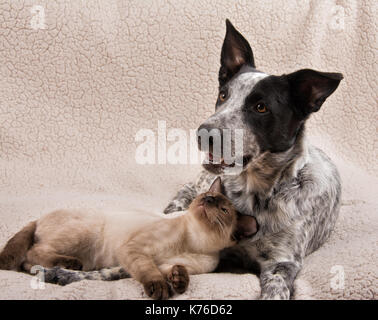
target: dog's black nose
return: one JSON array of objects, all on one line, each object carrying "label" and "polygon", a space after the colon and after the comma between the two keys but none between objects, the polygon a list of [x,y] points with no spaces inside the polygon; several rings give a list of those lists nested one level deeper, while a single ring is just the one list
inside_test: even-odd
[{"label": "dog's black nose", "polygon": [[208,132],[212,130],[213,129],[214,129],[213,127],[207,124],[203,123],[204,124],[201,124],[199,128],[197,130],[197,135],[200,135],[200,133],[202,130],[206,130]]},{"label": "dog's black nose", "polygon": [[[204,124],[203,124],[197,129],[197,133],[198,145],[199,149],[203,151],[208,151],[212,150],[214,142],[214,136],[216,139],[216,141],[222,141],[222,131],[219,129],[210,125]],[[209,149],[210,150],[203,150],[203,147],[207,145]]]},{"label": "dog's black nose", "polygon": [[204,199],[205,202],[209,204],[211,204],[215,203],[216,200],[215,197],[211,196],[206,196]]}]

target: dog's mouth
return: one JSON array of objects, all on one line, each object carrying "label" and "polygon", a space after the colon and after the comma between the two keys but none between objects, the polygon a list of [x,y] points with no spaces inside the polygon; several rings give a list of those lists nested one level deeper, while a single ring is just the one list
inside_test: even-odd
[{"label": "dog's mouth", "polygon": [[225,161],[224,157],[220,157],[220,159],[215,159],[213,153],[208,151],[207,158],[204,163],[204,165],[211,166],[215,168],[223,169],[228,168],[233,168],[237,165],[244,167],[242,168],[244,169],[252,159],[252,156],[248,155],[243,156],[242,159],[235,159],[235,158],[230,161]]},{"label": "dog's mouth", "polygon": [[202,145],[201,136],[198,136],[198,147],[200,151],[204,152],[205,156],[204,162],[202,164],[204,168],[210,172],[217,174],[234,174],[237,172],[243,171],[252,159],[254,157],[250,154],[241,155],[243,154],[234,150],[234,152],[224,152],[228,150],[224,150],[225,147],[222,142],[220,148],[215,148],[213,139],[210,135],[208,144]]}]

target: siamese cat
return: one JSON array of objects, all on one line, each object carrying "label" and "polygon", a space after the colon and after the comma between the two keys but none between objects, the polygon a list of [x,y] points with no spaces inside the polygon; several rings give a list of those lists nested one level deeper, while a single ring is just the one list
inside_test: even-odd
[{"label": "siamese cat", "polygon": [[26,226],[8,241],[0,255],[0,269],[33,272],[33,266],[43,266],[45,282],[55,283],[63,285],[84,279],[114,280],[131,276],[142,284],[147,295],[154,299],[168,299],[174,292],[183,294],[189,285],[189,274],[196,274],[212,272],[216,268],[219,261],[219,251],[236,244],[237,214],[231,203],[221,192],[221,181],[218,177],[210,187],[209,191],[196,197],[185,214],[173,218],[169,218],[143,211],[121,212],[98,212],[90,210],[61,210],[52,212]]}]

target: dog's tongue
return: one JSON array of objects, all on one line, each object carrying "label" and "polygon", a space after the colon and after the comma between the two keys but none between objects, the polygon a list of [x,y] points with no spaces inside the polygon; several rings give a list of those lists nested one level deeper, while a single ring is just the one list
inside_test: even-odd
[{"label": "dog's tongue", "polygon": [[[220,161],[218,164],[218,160],[215,164],[221,165],[223,168],[226,167],[234,167],[235,164],[234,163],[230,164],[226,164],[223,157],[222,158],[221,156]],[[214,157],[211,151],[210,153],[209,151],[208,156],[209,162],[214,164]]]},{"label": "dog's tongue", "polygon": [[[213,162],[214,158],[212,153],[210,152],[209,151],[208,157],[211,162]],[[224,159],[225,158],[221,157],[220,162],[220,164],[225,165]]]},{"label": "dog's tongue", "polygon": [[[213,163],[214,159],[214,157],[212,153],[210,152],[209,151],[208,157],[209,161]],[[220,165],[225,166],[230,166],[226,164],[223,157],[221,157],[220,160]]]}]

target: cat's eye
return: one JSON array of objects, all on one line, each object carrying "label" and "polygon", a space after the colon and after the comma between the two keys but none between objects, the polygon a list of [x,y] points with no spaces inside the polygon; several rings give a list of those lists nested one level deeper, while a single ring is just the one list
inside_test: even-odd
[{"label": "cat's eye", "polygon": [[258,113],[266,113],[268,110],[265,104],[261,103],[260,103],[256,105],[255,108]]},{"label": "cat's eye", "polygon": [[222,213],[228,214],[228,212],[226,208],[222,208],[220,209],[224,212]]},{"label": "cat's eye", "polygon": [[225,90],[221,90],[219,94],[219,99],[222,103],[223,102],[226,100],[227,96],[227,92]]}]

